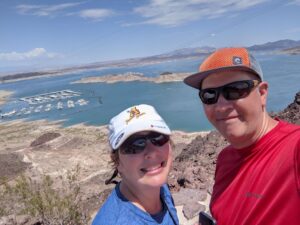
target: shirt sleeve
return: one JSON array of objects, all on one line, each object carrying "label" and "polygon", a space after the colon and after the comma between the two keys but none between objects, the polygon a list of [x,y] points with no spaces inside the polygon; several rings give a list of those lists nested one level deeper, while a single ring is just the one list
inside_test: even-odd
[{"label": "shirt sleeve", "polygon": [[300,194],[300,140],[299,138],[297,145],[296,144],[295,155],[295,177],[298,191]]}]

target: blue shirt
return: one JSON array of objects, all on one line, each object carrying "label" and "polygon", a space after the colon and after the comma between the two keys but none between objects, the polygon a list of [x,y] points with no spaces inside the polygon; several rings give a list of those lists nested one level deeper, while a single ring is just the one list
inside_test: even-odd
[{"label": "blue shirt", "polygon": [[133,204],[124,197],[120,191],[118,184],[100,209],[97,214],[93,221],[92,225],[158,225],[179,225],[179,222],[176,211],[171,194],[166,184],[161,187],[160,195],[163,202],[163,210],[159,213],[155,215],[150,215],[149,213],[145,212]]}]

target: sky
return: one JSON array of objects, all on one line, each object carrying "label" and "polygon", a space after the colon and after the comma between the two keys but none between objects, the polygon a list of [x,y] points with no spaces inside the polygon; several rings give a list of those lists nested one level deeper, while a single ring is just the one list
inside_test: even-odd
[{"label": "sky", "polygon": [[81,0],[18,0],[0,0],[0,72],[21,71],[79,65],[90,63],[148,56],[160,54],[183,48],[210,46],[211,47],[247,46],[285,39],[300,40],[300,0]]}]

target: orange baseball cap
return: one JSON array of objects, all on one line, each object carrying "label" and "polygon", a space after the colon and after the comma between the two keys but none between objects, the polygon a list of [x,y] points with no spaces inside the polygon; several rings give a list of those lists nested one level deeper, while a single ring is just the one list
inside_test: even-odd
[{"label": "orange baseball cap", "polygon": [[249,52],[246,48],[222,48],[217,50],[207,57],[202,63],[199,67],[199,72],[189,76],[184,79],[184,83],[194,88],[199,89],[201,88],[201,83],[204,78],[213,73],[229,70],[238,70],[247,71],[253,73],[258,76],[263,81],[263,74],[260,66],[258,62]]}]

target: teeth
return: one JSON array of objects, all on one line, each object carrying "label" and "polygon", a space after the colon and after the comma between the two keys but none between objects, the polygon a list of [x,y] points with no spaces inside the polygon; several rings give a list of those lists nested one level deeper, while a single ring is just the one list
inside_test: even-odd
[{"label": "teeth", "polygon": [[161,163],[160,165],[153,167],[148,168],[144,168],[141,170],[147,172],[155,170],[161,167]]}]

